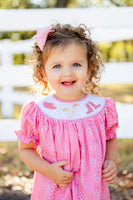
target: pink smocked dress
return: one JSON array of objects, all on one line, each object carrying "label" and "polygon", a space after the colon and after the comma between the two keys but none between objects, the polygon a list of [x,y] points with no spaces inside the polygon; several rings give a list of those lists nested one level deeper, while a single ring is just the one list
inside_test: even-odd
[{"label": "pink smocked dress", "polygon": [[110,198],[108,184],[102,181],[101,174],[106,151],[106,140],[116,137],[116,130],[118,126],[117,111],[116,113],[115,102],[109,98],[103,98],[91,95],[87,95],[81,100],[67,102],[56,99],[56,97],[51,95],[46,97],[38,102],[31,102],[26,104],[23,109],[21,119],[21,130],[17,130],[16,132],[18,139],[24,143],[28,143],[33,140],[38,147],[38,149],[43,158],[52,163],[59,161],[67,160],[71,163],[64,167],[65,170],[74,172],[74,180],[66,187],[60,187],[53,182],[48,178],[36,172],[35,171],[33,190],[31,200],[109,200]]}]

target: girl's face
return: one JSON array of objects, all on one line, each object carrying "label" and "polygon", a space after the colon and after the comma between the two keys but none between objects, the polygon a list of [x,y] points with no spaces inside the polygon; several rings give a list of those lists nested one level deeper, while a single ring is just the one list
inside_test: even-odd
[{"label": "girl's face", "polygon": [[90,71],[89,73],[88,67],[87,54],[87,50],[85,46],[78,44],[74,43],[70,44],[64,48],[53,48],[45,64],[44,69],[42,72],[43,75],[45,80],[48,81],[51,86],[55,91],[55,95],[58,99],[63,100],[69,101],[76,100],[83,98],[85,95],[82,90],[86,82],[86,81],[89,77]]}]

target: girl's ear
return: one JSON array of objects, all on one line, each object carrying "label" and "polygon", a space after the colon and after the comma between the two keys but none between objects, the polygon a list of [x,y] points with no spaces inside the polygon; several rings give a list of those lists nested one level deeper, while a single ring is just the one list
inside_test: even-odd
[{"label": "girl's ear", "polygon": [[41,66],[40,68],[40,72],[42,76],[45,80],[46,81],[47,81],[47,77],[44,67]]}]

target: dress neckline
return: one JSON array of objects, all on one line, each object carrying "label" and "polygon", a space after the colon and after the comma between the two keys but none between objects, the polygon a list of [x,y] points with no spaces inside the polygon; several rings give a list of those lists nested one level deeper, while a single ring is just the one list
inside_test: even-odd
[{"label": "dress neckline", "polygon": [[59,99],[53,94],[52,96],[56,101],[64,103],[75,103],[80,102],[84,100],[88,97],[89,94],[85,94],[85,96],[80,99],[71,101],[63,100]]},{"label": "dress neckline", "polygon": [[54,119],[65,120],[76,120],[86,118],[90,116],[94,115],[98,113],[104,108],[105,104],[105,99],[100,97],[94,96],[87,94],[86,96],[81,99],[74,101],[64,101],[60,100],[54,96],[52,95],[46,97],[37,103],[38,106],[43,113],[52,118],[53,118],[54,115]]}]

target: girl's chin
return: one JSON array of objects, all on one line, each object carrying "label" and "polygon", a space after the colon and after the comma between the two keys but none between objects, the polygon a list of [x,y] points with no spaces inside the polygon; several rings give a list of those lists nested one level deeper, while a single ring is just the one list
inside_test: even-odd
[{"label": "girl's chin", "polygon": [[59,95],[57,94],[54,95],[59,99],[65,101],[73,101],[81,99],[85,97],[85,95],[86,94],[82,93],[79,95],[78,96],[73,94],[73,93],[66,94],[66,92],[64,96],[64,94]]}]

